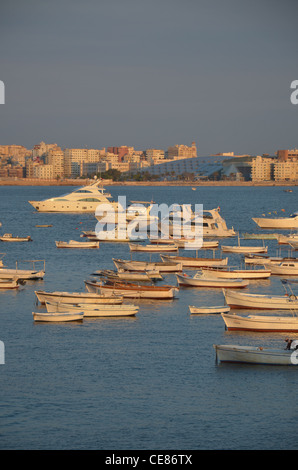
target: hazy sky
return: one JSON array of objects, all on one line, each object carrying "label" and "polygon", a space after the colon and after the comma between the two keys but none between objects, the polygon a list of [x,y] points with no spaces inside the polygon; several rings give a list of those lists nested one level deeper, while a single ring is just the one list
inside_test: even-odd
[{"label": "hazy sky", "polygon": [[298,106],[290,103],[290,83],[298,78],[298,32],[297,28],[298,0],[84,0],[2,0],[0,14],[0,78],[5,84],[5,104],[0,105],[0,144],[18,144],[31,148],[42,140],[48,143],[56,143],[62,147],[79,147],[100,148],[109,146],[128,145],[140,150],[152,147],[166,149],[169,145],[197,143],[199,155],[230,151],[253,154],[274,153],[279,149],[298,147]]}]

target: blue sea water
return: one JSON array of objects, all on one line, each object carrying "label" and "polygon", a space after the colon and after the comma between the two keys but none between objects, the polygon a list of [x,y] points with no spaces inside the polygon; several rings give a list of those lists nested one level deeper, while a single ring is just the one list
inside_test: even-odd
[{"label": "blue sea water", "polygon": [[[84,280],[98,269],[114,269],[112,258],[131,258],[127,244],[101,243],[99,250],[57,250],[55,240],[79,239],[81,230],[94,229],[96,220],[92,214],[37,214],[28,201],[59,195],[74,189],[62,187],[12,187],[0,187],[0,211],[1,231],[21,235],[31,235],[33,243],[1,243],[0,248],[6,266],[13,267],[18,260],[46,259],[46,274],[43,281],[29,281],[18,291],[0,291],[0,339],[5,345],[5,364],[0,365],[0,449],[85,450],[173,449],[216,450],[224,449],[283,450],[297,449],[296,425],[298,417],[297,401],[298,369],[291,367],[217,364],[213,344],[264,345],[284,348],[285,334],[227,332],[219,315],[189,315],[188,305],[220,305],[224,299],[220,289],[182,288],[174,301],[136,301],[141,309],[135,318],[106,318],[86,319],[81,323],[40,324],[33,321],[32,311],[44,309],[36,305],[35,290],[84,291]],[[153,200],[158,203],[198,203],[209,209],[219,206],[229,228],[233,227],[241,233],[259,231],[251,217],[274,211],[283,216],[297,210],[297,187],[289,194],[281,188],[199,187],[194,192],[188,187],[156,187],[114,186],[109,189],[113,196],[126,195],[128,200]],[[284,293],[280,278],[275,276],[268,280],[251,282],[246,291],[262,293]],[[278,246],[276,241],[266,240],[270,254],[276,255]],[[244,264],[241,255],[229,255],[231,265]],[[175,275],[167,275],[164,282],[177,285]],[[37,228],[36,224],[53,224],[51,228]],[[148,257],[134,254],[134,260]],[[236,238],[223,243],[237,243]],[[260,244],[257,239],[247,244]]]}]

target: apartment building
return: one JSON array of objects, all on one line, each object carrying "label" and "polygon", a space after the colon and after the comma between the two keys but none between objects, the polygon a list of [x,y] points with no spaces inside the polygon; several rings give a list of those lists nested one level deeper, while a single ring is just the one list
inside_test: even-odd
[{"label": "apartment building", "polygon": [[63,178],[64,176],[64,151],[60,150],[58,150],[50,149],[45,158],[45,163],[53,166],[53,177],[55,178],[60,177],[58,178]]},{"label": "apartment building", "polygon": [[276,161],[276,159],[270,157],[266,157],[256,156],[257,157],[253,159],[251,163],[251,177],[252,181],[258,182],[259,181],[269,181],[273,179],[274,165]]},{"label": "apartment building", "polygon": [[274,180],[277,181],[298,181],[298,158],[297,161],[280,161],[275,163],[274,168]]},{"label": "apartment building", "polygon": [[54,178],[53,167],[53,165],[43,164],[35,164],[33,167],[33,178],[44,179],[50,180]]}]

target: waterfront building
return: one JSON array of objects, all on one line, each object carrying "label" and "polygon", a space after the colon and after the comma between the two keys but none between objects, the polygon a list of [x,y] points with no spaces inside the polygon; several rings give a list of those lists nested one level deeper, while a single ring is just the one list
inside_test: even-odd
[{"label": "waterfront building", "polygon": [[279,161],[275,163],[274,168],[274,180],[277,181],[298,181],[298,158],[297,161],[292,161],[288,160],[284,161]]},{"label": "waterfront building", "polygon": [[251,165],[251,178],[253,182],[268,181],[273,180],[274,165],[276,161],[276,159],[272,157],[267,157],[257,156],[252,160]]},{"label": "waterfront building", "polygon": [[40,163],[33,166],[33,178],[44,179],[49,180],[53,179],[54,175],[53,170],[53,165],[43,164]]}]

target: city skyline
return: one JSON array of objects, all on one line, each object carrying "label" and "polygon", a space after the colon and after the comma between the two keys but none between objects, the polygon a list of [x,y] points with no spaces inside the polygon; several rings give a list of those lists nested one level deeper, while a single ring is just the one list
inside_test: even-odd
[{"label": "city skyline", "polygon": [[297,5],[293,2],[264,1],[260,2],[214,1],[180,2],[166,0],[162,2],[119,1],[55,2],[44,3],[31,0],[25,4],[17,0],[2,5],[0,55],[2,64],[0,80],[5,83],[5,104],[0,106],[1,125],[0,144],[16,144],[31,148],[39,141],[54,142],[65,148],[97,148],[126,145],[141,149],[154,148],[166,149],[170,145],[196,143],[198,156],[227,152],[255,154],[274,153],[278,149],[297,147],[297,126],[298,106],[291,103],[291,82],[298,78],[297,66],[295,62],[298,35],[295,23]]}]

